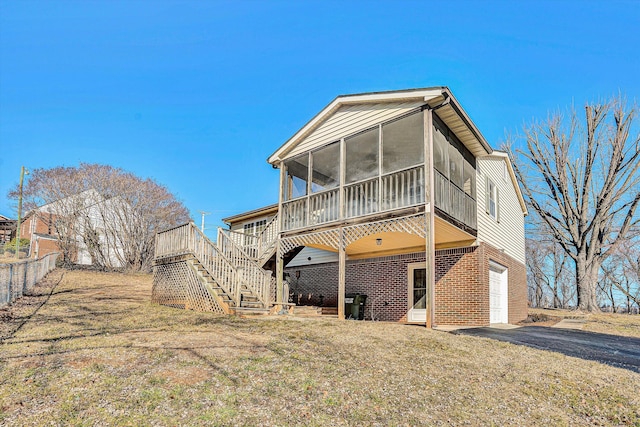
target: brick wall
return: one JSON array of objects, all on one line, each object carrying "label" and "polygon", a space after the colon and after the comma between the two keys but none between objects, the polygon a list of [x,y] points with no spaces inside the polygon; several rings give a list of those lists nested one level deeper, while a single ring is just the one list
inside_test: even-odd
[{"label": "brick wall", "polygon": [[486,282],[481,279],[478,252],[478,247],[460,248],[435,251],[435,277],[436,281],[435,290],[435,324],[460,325],[475,326],[489,324],[489,298],[488,275]]},{"label": "brick wall", "polygon": [[37,254],[35,246],[32,250],[32,258],[40,258],[47,254],[52,252],[56,252],[60,251],[57,241],[53,240],[39,238],[37,244]]},{"label": "brick wall", "polygon": [[[490,320],[489,301],[489,260],[500,263],[509,269],[509,322],[514,323],[525,318],[527,314],[526,275],[524,266],[495,248],[483,243],[479,246],[436,251],[435,284],[435,323],[473,326],[488,325]],[[393,256],[347,261],[345,293],[359,293],[368,295],[365,309],[366,317],[370,318],[372,310],[377,320],[406,322],[408,292],[407,264],[426,261],[423,252]],[[290,292],[293,296],[292,301],[301,305],[336,306],[338,289],[338,263],[328,263],[284,269],[290,276]]]},{"label": "brick wall", "polygon": [[[359,260],[348,260],[346,266],[346,278],[345,289],[346,293],[360,293],[368,296],[365,309],[366,317],[370,318],[372,309],[376,319],[386,321],[406,321],[407,307],[407,263],[425,262],[424,253],[416,253]],[[290,291],[293,295],[292,302],[303,305],[310,305],[337,306],[338,280],[338,263],[328,263],[317,265],[295,267],[284,271],[290,274]],[[300,271],[300,278],[296,279],[296,271]]]}]

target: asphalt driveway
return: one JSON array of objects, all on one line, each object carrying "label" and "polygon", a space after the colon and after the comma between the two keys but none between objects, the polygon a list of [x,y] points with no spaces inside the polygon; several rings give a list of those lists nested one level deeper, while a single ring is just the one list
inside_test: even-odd
[{"label": "asphalt driveway", "polygon": [[570,356],[599,362],[640,373],[640,338],[627,337],[589,332],[578,330],[563,329],[535,326],[527,326],[513,329],[502,329],[486,327],[456,330],[452,333],[484,337],[545,350],[557,352]]}]

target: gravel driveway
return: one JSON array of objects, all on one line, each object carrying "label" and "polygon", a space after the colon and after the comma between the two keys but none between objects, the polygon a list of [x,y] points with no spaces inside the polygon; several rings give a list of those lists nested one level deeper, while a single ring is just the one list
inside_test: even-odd
[{"label": "gravel driveway", "polygon": [[627,337],[589,332],[577,330],[560,329],[536,326],[528,326],[512,329],[502,329],[486,327],[456,330],[452,333],[484,337],[545,350],[557,352],[570,356],[599,362],[640,373],[640,338]]}]

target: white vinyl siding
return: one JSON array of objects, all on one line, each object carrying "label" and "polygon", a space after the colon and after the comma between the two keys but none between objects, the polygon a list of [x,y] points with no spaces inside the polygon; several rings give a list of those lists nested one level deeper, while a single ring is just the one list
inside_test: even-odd
[{"label": "white vinyl siding", "polygon": [[236,232],[241,233],[245,233],[245,224],[248,228],[252,224],[259,223],[257,222],[265,221],[264,224],[268,224],[274,216],[273,213],[269,215],[261,216],[257,216],[247,220],[234,223],[230,224],[230,230]]},{"label": "white vinyl siding", "polygon": [[[511,180],[503,178],[505,159],[498,157],[485,157],[476,159],[478,163],[477,190],[479,203],[484,203],[486,207],[478,209],[478,240],[503,250],[508,255],[524,264],[525,258],[524,215],[516,191]],[[489,179],[496,187],[496,219],[488,212],[487,199],[488,185]]]},{"label": "white vinyl siding", "polygon": [[285,267],[289,268],[294,267],[319,264],[331,262],[338,262],[338,253],[309,247],[304,247]]},{"label": "white vinyl siding", "polygon": [[307,151],[314,149],[369,128],[377,124],[400,116],[425,104],[425,102],[413,101],[408,102],[397,102],[374,104],[365,104],[345,105],[340,108],[314,130],[295,147],[291,151],[286,154],[285,158],[289,158]]}]

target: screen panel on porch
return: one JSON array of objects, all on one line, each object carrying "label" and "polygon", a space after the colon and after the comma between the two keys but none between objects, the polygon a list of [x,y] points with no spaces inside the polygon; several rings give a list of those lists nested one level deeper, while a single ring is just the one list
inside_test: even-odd
[{"label": "screen panel on porch", "polygon": [[398,119],[377,125],[365,131],[299,156],[285,162],[286,172],[282,210],[283,216],[283,230],[289,230],[310,226],[423,204],[425,200],[424,139],[424,113],[421,109]]}]

